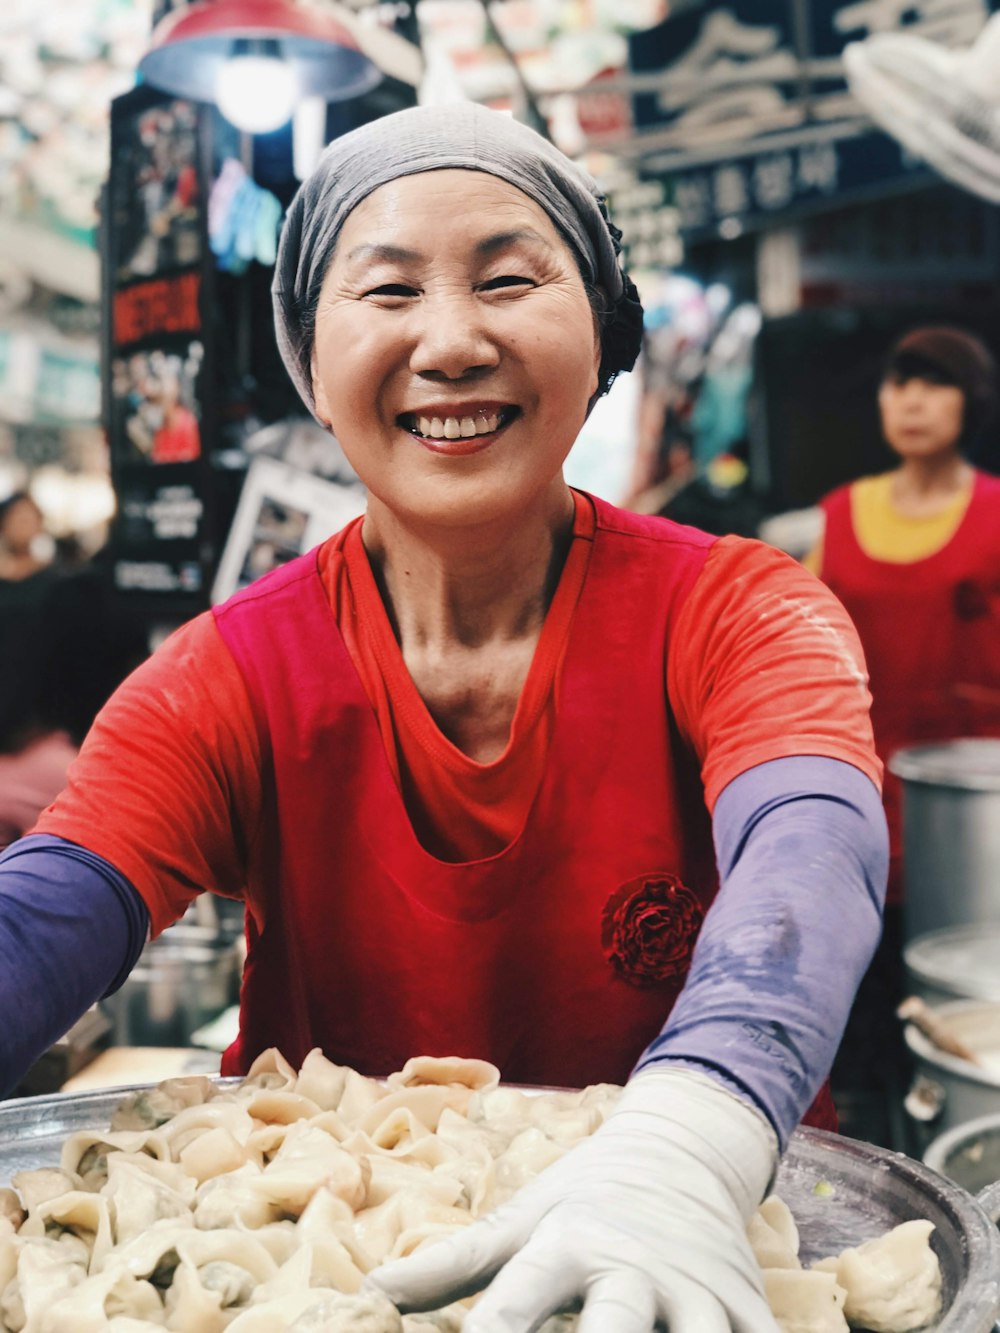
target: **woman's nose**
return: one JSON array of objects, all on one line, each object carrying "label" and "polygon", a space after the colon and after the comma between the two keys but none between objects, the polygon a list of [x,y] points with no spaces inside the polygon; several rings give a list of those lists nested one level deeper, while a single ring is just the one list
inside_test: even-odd
[{"label": "woman's nose", "polygon": [[901,396],[904,403],[909,404],[919,404],[923,402],[927,392],[926,387],[918,380],[914,379],[906,382],[902,387]]},{"label": "woman's nose", "polygon": [[410,368],[413,373],[435,378],[458,380],[495,367],[500,362],[500,350],[487,325],[484,313],[473,298],[425,301],[416,315],[417,327],[410,359]]}]

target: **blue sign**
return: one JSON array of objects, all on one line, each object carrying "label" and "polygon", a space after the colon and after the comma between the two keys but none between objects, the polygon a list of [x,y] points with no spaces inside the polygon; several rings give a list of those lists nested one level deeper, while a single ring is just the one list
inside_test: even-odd
[{"label": "blue sign", "polygon": [[733,233],[771,217],[835,206],[865,195],[885,194],[935,179],[927,167],[906,155],[893,139],[874,129],[849,91],[840,58],[844,45],[874,33],[905,30],[952,47],[970,46],[999,0],[863,0],[728,0],[720,4],[709,0],[629,37],[629,64],[633,89],[634,149],[642,174],[667,179],[683,233]]}]

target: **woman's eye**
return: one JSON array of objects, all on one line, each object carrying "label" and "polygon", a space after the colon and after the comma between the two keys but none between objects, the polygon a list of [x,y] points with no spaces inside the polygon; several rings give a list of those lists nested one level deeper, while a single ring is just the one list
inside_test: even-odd
[{"label": "woman's eye", "polygon": [[493,290],[536,285],[530,277],[519,275],[502,275],[483,283],[483,290]]},{"label": "woman's eye", "polygon": [[416,289],[412,287],[402,284],[384,284],[367,292],[366,295],[373,296],[406,297],[417,295]]}]

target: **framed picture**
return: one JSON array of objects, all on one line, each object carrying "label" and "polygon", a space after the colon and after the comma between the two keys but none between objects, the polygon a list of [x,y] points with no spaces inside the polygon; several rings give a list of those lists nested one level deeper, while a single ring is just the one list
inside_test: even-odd
[{"label": "framed picture", "polygon": [[301,471],[270,457],[254,459],[247,474],[212,589],[211,600],[216,605],[270,571],[318,545],[364,511],[366,495],[361,487],[347,486]]}]

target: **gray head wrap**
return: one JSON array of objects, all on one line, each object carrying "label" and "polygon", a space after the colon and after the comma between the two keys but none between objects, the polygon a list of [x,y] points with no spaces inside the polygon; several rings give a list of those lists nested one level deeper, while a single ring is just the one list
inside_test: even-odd
[{"label": "gray head wrap", "polygon": [[292,202],[284,222],[272,288],[278,345],[286,367],[309,410],[315,409],[310,370],[316,309],[322,283],[345,219],[366,196],[393,179],[437,169],[462,168],[484,171],[513,184],[544,209],[573,252],[585,281],[604,290],[609,306],[602,319],[601,392],[605,392],[617,373],[633,366],[641,344],[642,311],[637,292],[619,264],[620,233],[609,220],[601,194],[591,178],[537,132],[505,115],[470,102],[455,105],[415,107],[375,120],[333,141]]}]

